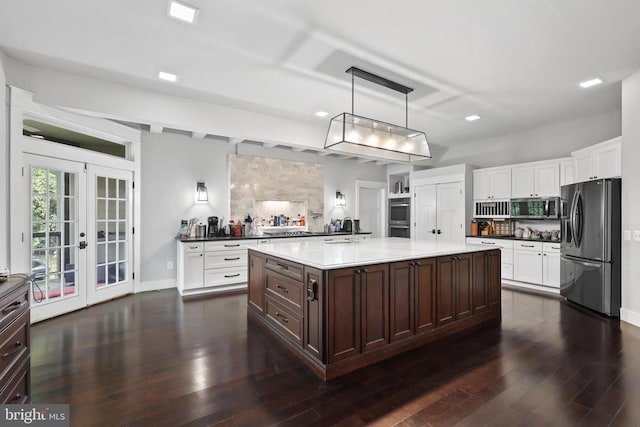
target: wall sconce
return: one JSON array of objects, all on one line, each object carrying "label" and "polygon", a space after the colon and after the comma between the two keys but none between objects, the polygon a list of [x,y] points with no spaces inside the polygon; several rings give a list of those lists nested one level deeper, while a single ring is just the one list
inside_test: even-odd
[{"label": "wall sconce", "polygon": [[196,195],[196,201],[199,202],[207,202],[208,200],[208,193],[207,188],[204,181],[201,182],[197,182]]},{"label": "wall sconce", "polygon": [[344,194],[339,191],[336,191],[335,206],[336,207],[345,207],[346,205],[346,198]]}]

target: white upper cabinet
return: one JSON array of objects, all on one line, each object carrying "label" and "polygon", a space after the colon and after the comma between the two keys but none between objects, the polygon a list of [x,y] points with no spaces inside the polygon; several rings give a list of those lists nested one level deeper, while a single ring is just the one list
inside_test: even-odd
[{"label": "white upper cabinet", "polygon": [[474,199],[478,200],[493,199],[507,199],[511,197],[511,168],[507,167],[505,168],[495,168],[474,170]]},{"label": "white upper cabinet", "polygon": [[546,162],[512,167],[511,175],[512,179],[512,191],[511,196],[515,198],[560,196],[560,173],[559,162],[555,161],[553,162]]},{"label": "white upper cabinet", "polygon": [[575,161],[575,181],[580,182],[604,178],[617,177],[621,176],[621,138],[620,137],[573,152],[572,155]]},{"label": "white upper cabinet", "polygon": [[571,158],[568,158],[560,160],[560,185],[562,186],[575,183],[576,182],[575,177],[575,159]]}]

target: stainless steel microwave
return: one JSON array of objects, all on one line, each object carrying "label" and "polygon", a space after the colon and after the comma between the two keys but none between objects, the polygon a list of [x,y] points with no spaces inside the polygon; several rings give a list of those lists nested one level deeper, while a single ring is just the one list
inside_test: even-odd
[{"label": "stainless steel microwave", "polygon": [[510,200],[510,217],[517,219],[560,219],[560,197],[554,197],[552,198],[535,198],[513,199]]}]

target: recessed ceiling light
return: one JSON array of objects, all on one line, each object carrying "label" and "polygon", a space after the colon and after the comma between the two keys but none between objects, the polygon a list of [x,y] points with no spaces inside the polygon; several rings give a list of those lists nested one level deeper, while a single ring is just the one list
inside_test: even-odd
[{"label": "recessed ceiling light", "polygon": [[320,117],[325,117],[329,115],[329,113],[324,111],[319,111],[315,113],[315,116]]},{"label": "recessed ceiling light", "polygon": [[177,80],[177,76],[178,75],[163,71],[159,71],[158,74],[158,79],[159,79],[171,82],[176,82]]},{"label": "recessed ceiling light", "polygon": [[195,23],[199,10],[199,9],[186,3],[181,2],[176,0],[169,1],[167,14],[171,17],[191,24]]},{"label": "recessed ceiling light", "polygon": [[477,115],[473,114],[475,115],[470,115],[466,117],[465,116],[465,120],[470,121],[475,121],[481,118],[479,115]]},{"label": "recessed ceiling light", "polygon": [[595,78],[590,80],[584,81],[578,84],[583,88],[588,88],[603,83],[603,80],[599,78]]}]

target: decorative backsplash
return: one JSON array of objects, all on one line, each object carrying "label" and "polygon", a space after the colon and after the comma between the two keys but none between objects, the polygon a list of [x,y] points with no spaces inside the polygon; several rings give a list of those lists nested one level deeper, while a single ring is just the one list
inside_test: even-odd
[{"label": "decorative backsplash", "polygon": [[[260,209],[260,201],[285,201],[305,204],[307,213],[306,224],[309,231],[323,231],[323,217],[310,216],[310,212],[324,212],[324,166],[320,164],[244,155],[230,154],[229,160],[230,170],[230,207],[231,219],[236,220],[245,218],[247,214],[260,220],[259,214],[265,216],[270,213]],[[282,212],[271,212],[274,214]],[[269,218],[265,218],[267,223]]]}]

